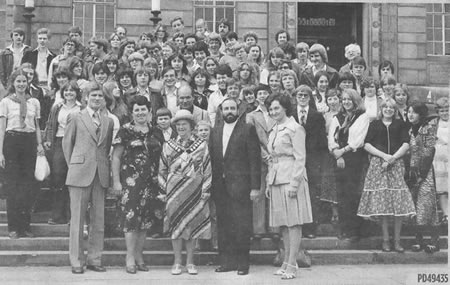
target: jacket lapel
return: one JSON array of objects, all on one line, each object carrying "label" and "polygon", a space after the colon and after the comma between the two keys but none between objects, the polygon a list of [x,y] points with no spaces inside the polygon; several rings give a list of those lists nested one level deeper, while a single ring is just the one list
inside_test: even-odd
[{"label": "jacket lapel", "polygon": [[109,119],[107,111],[104,112],[103,111],[100,117],[101,122],[99,139],[98,141],[98,145],[100,145],[103,141],[105,139],[108,127]]},{"label": "jacket lapel", "polygon": [[90,117],[88,112],[85,108],[82,112],[82,120],[86,127],[88,131],[96,142],[98,142],[98,138],[97,138],[95,126],[91,117]]},{"label": "jacket lapel", "polygon": [[[225,151],[224,160],[225,160],[230,151],[230,149],[234,143],[234,138],[238,135],[236,134],[238,131],[239,125],[240,123],[238,118],[238,121],[234,127],[229,139],[226,150]],[[223,127],[222,130],[222,134],[221,138],[223,135]]]}]

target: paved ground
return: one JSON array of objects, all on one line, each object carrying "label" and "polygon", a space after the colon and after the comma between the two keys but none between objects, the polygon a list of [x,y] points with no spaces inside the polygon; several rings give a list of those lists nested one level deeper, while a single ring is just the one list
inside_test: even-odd
[{"label": "paved ground", "polygon": [[201,285],[212,284],[216,285],[229,284],[235,285],[292,284],[300,284],[304,285],[315,284],[326,285],[337,284],[353,285],[428,284],[450,284],[450,282],[444,283],[421,283],[417,282],[418,273],[427,273],[442,274],[449,273],[448,265],[419,265],[378,265],[340,266],[336,265],[330,266],[316,266],[309,269],[300,269],[297,279],[289,281],[284,281],[273,275],[274,267],[266,266],[252,266],[249,276],[237,276],[235,272],[223,273],[214,273],[214,267],[203,266],[199,268],[199,276],[189,276],[186,272],[179,276],[171,276],[169,267],[151,267],[150,272],[139,272],[135,275],[125,273],[123,268],[115,267],[107,268],[107,273],[99,273],[88,271],[81,275],[73,275],[68,267],[0,267],[0,285],[14,285],[31,284],[35,285],[62,284],[70,284],[118,285],[151,284]]}]

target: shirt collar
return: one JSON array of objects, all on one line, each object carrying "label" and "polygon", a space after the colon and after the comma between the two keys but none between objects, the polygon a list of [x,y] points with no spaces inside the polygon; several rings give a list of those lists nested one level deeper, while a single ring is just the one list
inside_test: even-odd
[{"label": "shirt collar", "polygon": [[[88,113],[91,118],[93,117],[93,114],[97,111],[92,110],[94,109],[91,109],[88,105],[86,108]],[[98,113],[100,114],[100,110],[97,110]]]}]

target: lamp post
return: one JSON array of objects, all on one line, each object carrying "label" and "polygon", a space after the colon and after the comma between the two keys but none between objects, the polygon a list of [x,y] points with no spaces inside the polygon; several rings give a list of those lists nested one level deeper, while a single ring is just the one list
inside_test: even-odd
[{"label": "lamp post", "polygon": [[151,8],[152,9],[151,12],[153,15],[150,19],[153,23],[155,26],[159,23],[158,22],[162,20],[159,16],[160,13],[161,15],[160,6],[160,0],[152,0],[151,5],[152,5]]},{"label": "lamp post", "polygon": [[32,18],[36,16],[32,13],[35,9],[35,1],[33,0],[25,0],[25,12],[23,15],[26,20],[26,44],[30,46],[31,46],[31,30]]}]

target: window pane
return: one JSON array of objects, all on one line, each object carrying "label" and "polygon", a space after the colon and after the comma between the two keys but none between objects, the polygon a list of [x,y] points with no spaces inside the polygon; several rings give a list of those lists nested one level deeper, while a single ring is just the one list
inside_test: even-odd
[{"label": "window pane", "polygon": [[450,4],[444,4],[444,7],[445,13],[450,13]]},{"label": "window pane", "polygon": [[96,5],[96,16],[97,20],[99,18],[104,18],[105,8],[103,5]]},{"label": "window pane", "polygon": [[[226,14],[226,18],[229,20],[231,21],[229,22],[234,22],[234,9],[232,8],[226,8],[225,10]],[[231,30],[234,30],[234,28],[233,26]]]},{"label": "window pane", "polygon": [[436,41],[440,41],[444,40],[442,38],[442,29],[436,29],[438,28],[434,29],[434,40]]},{"label": "window pane", "polygon": [[194,11],[194,15],[195,19],[205,18],[204,17],[203,12],[203,8],[195,8]]},{"label": "window pane", "polygon": [[93,18],[93,4],[85,4],[85,17],[91,19]]},{"label": "window pane", "polygon": [[445,41],[450,41],[450,29],[446,29],[445,32]]},{"label": "window pane", "polygon": [[446,28],[450,28],[450,15],[446,15],[445,18],[444,22],[445,20],[445,26]]},{"label": "window pane", "polygon": [[433,29],[429,29],[431,28],[427,29],[427,41],[432,41],[433,39]]},{"label": "window pane", "polygon": [[212,8],[205,8],[204,11],[205,15],[204,13],[204,19],[207,21],[212,21],[214,20],[213,15],[214,17],[213,13],[214,15],[214,9]]},{"label": "window pane", "polygon": [[114,20],[112,19],[107,19],[105,22],[105,32],[108,32],[106,33],[111,34],[114,30]]},{"label": "window pane", "polygon": [[81,4],[75,4],[74,11],[74,16],[77,17],[83,17],[83,5]]},{"label": "window pane", "polygon": [[433,54],[439,55],[443,55],[442,44],[443,43],[435,43],[435,53]]},{"label": "window pane", "polygon": [[106,17],[109,18],[114,19],[114,6],[110,5],[107,5],[106,8]]},{"label": "window pane", "polygon": [[223,6],[225,3],[225,1],[216,1],[216,4],[214,5],[219,6]]},{"label": "window pane", "polygon": [[442,12],[442,4],[440,3],[438,4],[434,4],[434,11],[437,12]]},{"label": "window pane", "polygon": [[447,42],[445,45],[445,55],[450,55],[450,42]]},{"label": "window pane", "polygon": [[433,4],[426,4],[426,9],[427,13],[430,12],[434,11],[433,10]]},{"label": "window pane", "polygon": [[434,15],[434,27],[441,27],[442,25],[442,15]]},{"label": "window pane", "polygon": [[428,27],[432,27],[433,25],[433,16],[431,14],[427,14],[426,19],[426,26]]}]

